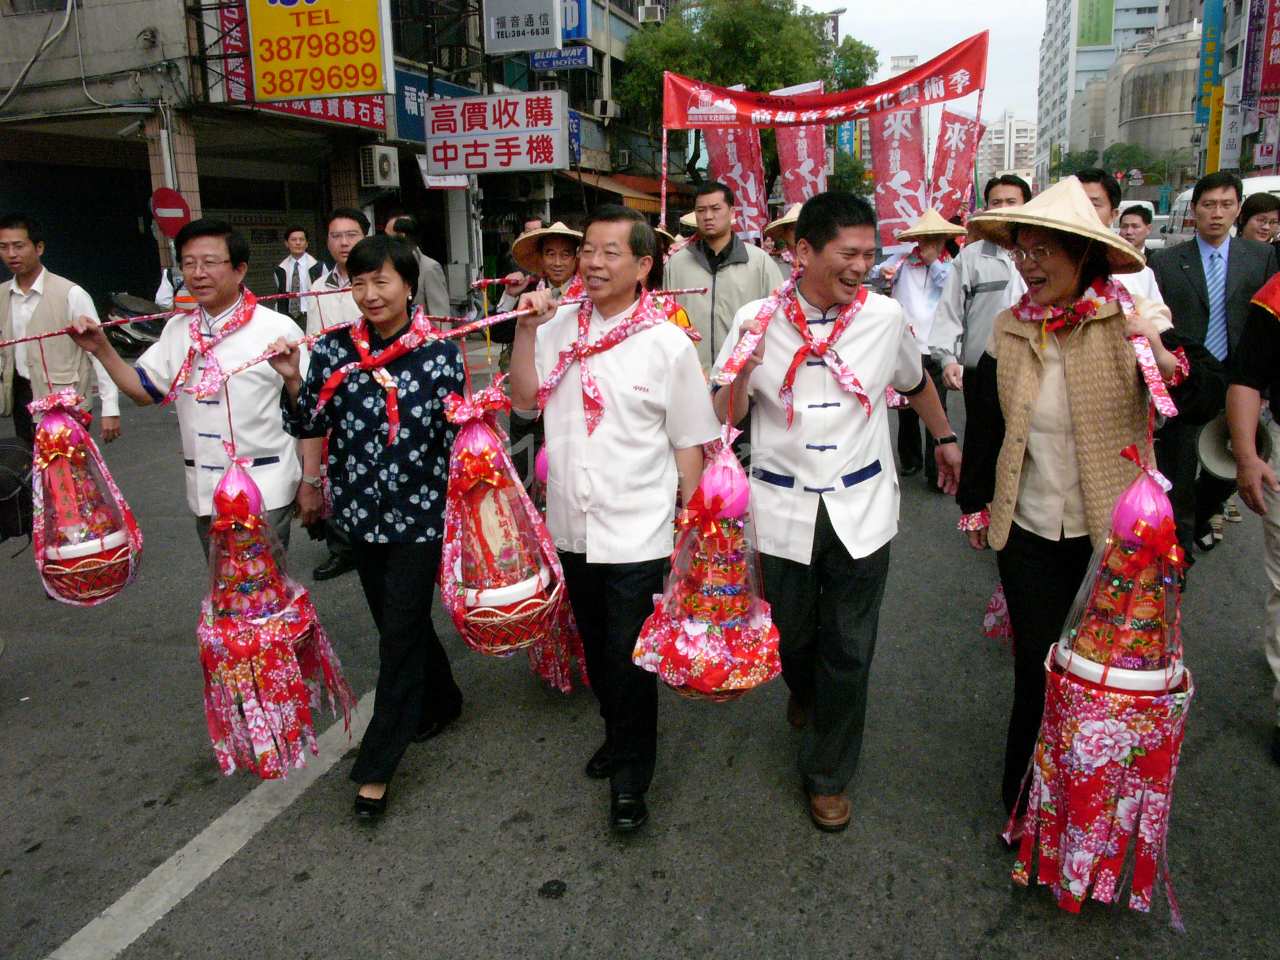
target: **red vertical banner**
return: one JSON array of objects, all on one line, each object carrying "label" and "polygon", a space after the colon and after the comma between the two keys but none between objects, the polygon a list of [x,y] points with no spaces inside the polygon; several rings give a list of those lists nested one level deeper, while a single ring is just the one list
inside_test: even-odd
[{"label": "red vertical banner", "polygon": [[[815,125],[779,127],[775,129],[785,204],[789,205],[802,203],[812,196],[826,190],[826,125]],[[825,87],[822,80],[772,91],[771,96],[790,96],[823,93]]]},{"label": "red vertical banner", "polygon": [[920,108],[874,114],[870,119],[876,214],[879,222],[881,245],[887,247],[897,246],[897,235],[915,223],[927,207],[928,184],[925,175],[925,149]]},{"label": "red vertical banner", "polygon": [[1260,110],[1264,113],[1274,113],[1280,105],[1280,48],[1280,2],[1270,0],[1267,6],[1263,29],[1261,62],[1259,72]]},{"label": "red vertical banner", "polygon": [[977,145],[986,129],[972,118],[944,108],[935,155],[930,193],[930,204],[945,220],[961,213],[966,191],[973,177],[973,168]]},{"label": "red vertical banner", "polygon": [[764,174],[759,130],[752,128],[709,128],[703,131],[708,151],[708,165],[711,178],[729,187],[735,193],[737,217],[735,231],[746,241],[760,240],[769,219],[764,184]]}]

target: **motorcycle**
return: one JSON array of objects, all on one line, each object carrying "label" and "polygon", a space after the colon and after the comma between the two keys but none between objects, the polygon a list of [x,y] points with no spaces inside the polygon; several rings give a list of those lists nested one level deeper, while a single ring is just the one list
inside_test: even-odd
[{"label": "motorcycle", "polygon": [[[104,332],[118,353],[129,359],[136,358],[158,340],[167,322],[165,318],[126,323],[106,328]],[[113,320],[144,316],[164,312],[164,308],[154,302],[126,293],[112,293],[108,296],[112,304],[108,318]]]}]

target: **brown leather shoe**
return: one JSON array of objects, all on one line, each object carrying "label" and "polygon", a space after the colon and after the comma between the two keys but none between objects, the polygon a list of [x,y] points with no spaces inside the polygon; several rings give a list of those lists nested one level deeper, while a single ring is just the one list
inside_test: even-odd
[{"label": "brown leather shoe", "polygon": [[840,832],[847,828],[851,817],[851,809],[847,799],[842,793],[834,796],[824,796],[810,795],[809,814],[815,826],[820,830],[827,832]]},{"label": "brown leather shoe", "polygon": [[788,701],[786,709],[786,718],[789,725],[797,730],[803,730],[809,723],[810,710],[808,706],[802,705],[793,695]]}]

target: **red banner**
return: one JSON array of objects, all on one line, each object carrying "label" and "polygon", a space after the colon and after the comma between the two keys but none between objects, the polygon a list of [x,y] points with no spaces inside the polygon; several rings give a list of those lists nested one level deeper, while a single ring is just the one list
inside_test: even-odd
[{"label": "red banner", "polygon": [[759,131],[754,129],[729,129],[706,129],[703,134],[708,149],[708,166],[711,178],[729,187],[735,194],[737,222],[735,230],[746,242],[760,239],[769,219],[765,194],[764,173]]},{"label": "red banner", "polygon": [[928,186],[925,176],[925,149],[920,108],[876,114],[870,121],[872,133],[871,141],[875,187],[874,197],[882,247],[897,246],[897,235],[915,223],[926,209]]},{"label": "red banner", "polygon": [[[776,132],[777,147],[783,179],[783,195],[787,205],[802,203],[810,197],[826,190],[826,149],[825,126],[821,125],[780,127]],[[782,96],[823,92],[823,81],[810,83],[773,91],[773,95]]]},{"label": "red banner", "polygon": [[930,205],[946,220],[961,213],[967,192],[973,181],[976,150],[985,128],[972,118],[943,108],[939,139],[936,147],[930,195]]},{"label": "red banner", "polygon": [[909,105],[916,106],[968,96],[985,85],[989,31],[985,31],[958,44],[936,58],[882,83],[856,90],[827,94],[805,94],[790,97],[721,88],[667,71],[664,76],[664,128],[672,129],[731,127],[777,127],[797,125],[838,123]]},{"label": "red banner", "polygon": [[1260,108],[1265,112],[1274,113],[1280,100],[1276,97],[1280,92],[1280,2],[1270,0],[1267,5],[1263,30],[1263,43],[1259,82]]},{"label": "red banner", "polygon": [[[228,102],[251,104],[259,109],[331,123],[364,127],[381,131],[386,130],[385,95],[371,95],[268,102],[256,102],[248,56],[224,60],[226,98]],[[238,4],[223,7],[219,11],[220,29],[224,31],[222,45],[224,54],[249,53],[245,6]]]}]

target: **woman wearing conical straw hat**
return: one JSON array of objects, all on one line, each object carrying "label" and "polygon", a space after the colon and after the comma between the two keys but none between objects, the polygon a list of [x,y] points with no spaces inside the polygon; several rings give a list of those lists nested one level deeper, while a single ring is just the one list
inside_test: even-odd
[{"label": "woman wearing conical straw hat", "polygon": [[1220,409],[1225,388],[1221,368],[1202,346],[1176,336],[1166,306],[1130,296],[1113,276],[1140,271],[1146,261],[1133,247],[1101,224],[1082,185],[1072,176],[1056,184],[1025,205],[973,215],[968,224],[969,234],[1007,248],[1029,290],[1014,306],[998,315],[988,347],[977,368],[973,407],[968,412],[964,461],[957,500],[964,514],[960,523],[974,549],[995,548],[1015,641],[1014,698],[1008,727],[1002,794],[1008,812],[1026,809],[1022,784],[1034,748],[1044,703],[1044,662],[1050,646],[1058,640],[1096,544],[1107,538],[1113,506],[1139,469],[1119,455],[1132,444],[1149,456],[1150,397],[1132,337],[1146,337],[1161,380],[1185,422],[1206,422]]},{"label": "woman wearing conical straw hat", "polygon": [[[936,386],[940,400],[945,411],[947,389],[943,381],[941,364],[933,358],[929,345],[934,315],[948,276],[952,259],[959,251],[955,238],[965,236],[965,227],[947,222],[936,210],[928,209],[913,226],[897,236],[900,243],[915,243],[914,250],[897,254],[872,270],[871,275],[891,282],[891,295],[902,305],[922,354],[924,367]],[[924,469],[929,487],[938,489],[933,437],[926,432],[925,443],[922,451],[920,418],[913,410],[899,399],[897,448],[901,475],[912,476]]]}]

